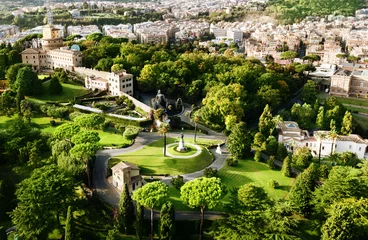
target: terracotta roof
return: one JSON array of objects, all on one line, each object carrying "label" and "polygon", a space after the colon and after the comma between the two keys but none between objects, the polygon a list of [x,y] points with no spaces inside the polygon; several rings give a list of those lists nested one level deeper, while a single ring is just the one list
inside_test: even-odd
[{"label": "terracotta roof", "polygon": [[121,162],[117,164],[111,168],[114,171],[121,171],[122,169],[129,168],[135,170],[140,170],[139,167],[138,167],[134,164],[126,162]]}]

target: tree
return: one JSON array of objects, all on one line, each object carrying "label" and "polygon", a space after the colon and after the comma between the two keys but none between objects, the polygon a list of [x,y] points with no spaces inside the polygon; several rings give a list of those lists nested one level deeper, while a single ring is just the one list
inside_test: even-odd
[{"label": "tree", "polygon": [[189,181],[183,185],[180,192],[181,194],[181,199],[191,208],[200,208],[201,212],[200,235],[200,240],[202,239],[203,224],[204,216],[204,212],[206,208],[211,209],[215,207],[219,202],[221,198],[224,193],[223,187],[219,178],[204,178],[202,177]]},{"label": "tree", "polygon": [[136,234],[138,239],[141,240],[143,239],[144,223],[144,207],[140,205],[139,206],[139,202],[137,205],[136,203],[136,218],[134,224],[136,230]]},{"label": "tree", "polygon": [[129,191],[127,184],[126,183],[124,187],[122,190],[120,197],[118,208],[118,213],[117,222],[119,230],[126,234],[128,234],[131,227],[132,219],[134,219],[135,215],[134,214],[134,206],[132,200],[130,196]]},{"label": "tree", "polygon": [[25,96],[37,95],[41,92],[42,84],[39,80],[36,73],[32,71],[32,69],[28,67],[22,67],[24,68],[20,68],[17,74],[16,80],[14,84],[14,88],[15,90],[20,89]]},{"label": "tree", "polygon": [[74,122],[81,127],[88,129],[88,130],[95,129],[97,130],[102,128],[102,125],[105,121],[105,119],[103,115],[99,114],[91,113],[93,114],[84,114],[79,116],[74,119]]},{"label": "tree", "polygon": [[319,108],[316,120],[316,125],[319,130],[325,130],[326,126],[326,121],[324,111],[324,107],[320,106],[322,107],[319,107]]},{"label": "tree", "polygon": [[292,162],[297,166],[302,168],[306,168],[310,163],[313,157],[309,148],[307,147],[300,147],[302,148],[298,148],[294,153],[292,157]]},{"label": "tree", "polygon": [[341,129],[341,133],[344,135],[348,135],[352,133],[353,119],[352,114],[348,111],[346,111],[344,116],[343,119]]},{"label": "tree", "polygon": [[71,141],[75,144],[89,143],[96,144],[100,141],[99,133],[95,131],[81,131],[72,136]]},{"label": "tree", "polygon": [[322,232],[322,240],[337,239],[335,240],[352,239],[364,239],[368,234],[368,212],[367,208],[368,204],[368,199],[361,199],[349,198],[335,203],[331,206],[327,212],[328,213],[328,217],[326,221],[323,225],[321,230]]},{"label": "tree", "polygon": [[110,58],[103,58],[101,59],[100,59],[95,67],[96,70],[105,71],[110,71],[113,65],[113,60]]},{"label": "tree", "polygon": [[59,79],[55,76],[53,76],[50,82],[49,89],[49,93],[52,94],[57,94],[55,95],[61,94],[62,90],[62,86],[59,81]]},{"label": "tree", "polygon": [[280,142],[281,143],[278,143],[276,156],[280,161],[285,159],[288,155],[287,149],[286,148],[284,144]]},{"label": "tree", "polygon": [[65,236],[64,240],[71,240],[75,239],[75,232],[74,227],[75,229],[73,215],[72,206],[69,206],[68,208],[66,221],[65,224]]},{"label": "tree", "polygon": [[258,123],[259,130],[267,139],[269,135],[271,135],[275,127],[275,122],[274,124],[273,117],[271,111],[271,109],[267,103],[259,119],[259,125]]},{"label": "tree", "polygon": [[66,212],[68,202],[71,200],[74,195],[75,189],[74,190],[75,184],[73,179],[69,177],[55,165],[48,165],[34,170],[29,178],[27,178],[20,183],[16,192],[18,202],[17,206],[11,214],[12,220],[15,225],[17,225],[17,233],[26,239],[47,239],[48,233],[56,226],[60,224],[59,217],[60,213]]},{"label": "tree", "polygon": [[275,161],[275,156],[272,155],[272,157],[271,155],[267,161],[267,163],[270,169],[275,169],[276,168]]},{"label": "tree", "polygon": [[306,84],[305,84],[303,88],[302,93],[301,99],[306,103],[313,104],[315,101],[317,97],[316,97],[318,93],[317,89],[317,85],[314,81],[310,80],[308,80]]},{"label": "tree", "polygon": [[113,66],[112,64],[111,71],[112,72],[120,72],[118,71],[123,70],[123,64],[114,64]]},{"label": "tree", "polygon": [[317,139],[318,138],[319,141],[319,145],[318,158],[320,164],[321,155],[322,147],[322,141],[327,138],[328,135],[325,132],[321,131],[322,132],[318,132],[316,135]]},{"label": "tree", "polygon": [[238,191],[238,200],[242,203],[242,207],[243,207],[248,211],[260,210],[264,210],[271,206],[272,202],[267,194],[262,187],[259,187],[253,184],[246,184],[242,186],[241,186]]},{"label": "tree", "polygon": [[117,228],[116,230],[115,226],[113,229],[108,231],[108,236],[107,234],[106,240],[116,240],[120,239],[119,236],[119,232]]},{"label": "tree", "polygon": [[10,66],[6,73],[6,76],[5,76],[8,81],[8,84],[10,88],[14,91],[16,91],[15,83],[17,78],[18,71],[22,68],[26,66],[27,65],[23,64],[19,63],[20,64],[15,64]]},{"label": "tree", "polygon": [[311,214],[312,208],[311,199],[312,201],[312,184],[311,175],[308,169],[306,169],[301,173],[297,176],[295,184],[292,187],[289,194],[289,199],[294,208],[298,211],[297,212],[304,216],[308,216]]},{"label": "tree", "polygon": [[80,131],[80,127],[74,123],[66,123],[59,126],[55,129],[54,136],[58,139],[69,139],[69,140],[76,134]]},{"label": "tree", "polygon": [[147,184],[135,191],[133,195],[133,199],[143,206],[150,209],[151,213],[151,240],[153,240],[154,235],[153,230],[153,211],[154,207],[158,207],[162,205],[163,201],[164,203],[168,197],[168,187],[165,183],[161,182],[153,182]]},{"label": "tree", "polygon": [[99,149],[99,145],[87,142],[87,143],[78,144],[73,147],[70,151],[70,156],[73,158],[77,159],[82,160],[85,165],[86,173],[88,181],[88,185],[90,188],[92,183],[91,180],[90,161],[95,155],[97,150]]},{"label": "tree", "polygon": [[282,52],[280,55],[280,57],[281,59],[290,60],[292,63],[293,61],[298,55],[298,53],[293,51],[285,51],[287,52]]},{"label": "tree", "polygon": [[175,228],[175,212],[173,204],[171,202],[167,202],[162,206],[160,214],[160,239],[163,240],[170,240],[174,238]]},{"label": "tree", "polygon": [[282,99],[281,98],[280,90],[276,89],[273,89],[272,86],[266,85],[263,86],[262,85],[258,91],[257,90],[257,95],[260,99],[261,103],[261,106],[268,105],[269,105],[272,107],[276,107],[280,105]]},{"label": "tree", "polygon": [[282,169],[281,171],[283,176],[287,177],[291,177],[291,162],[289,157],[287,156],[284,160],[283,162]]},{"label": "tree", "polygon": [[328,136],[331,140],[332,138],[331,150],[330,155],[332,155],[334,150],[335,141],[339,136],[337,132],[335,127],[334,127],[329,131]]},{"label": "tree", "polygon": [[229,151],[233,156],[241,158],[245,158],[250,152],[252,138],[250,132],[246,129],[246,125],[244,122],[240,122],[233,127],[232,131],[227,140],[227,146],[229,150]]},{"label": "tree", "polygon": [[161,123],[161,124],[158,131],[160,134],[164,136],[164,156],[166,156],[166,134],[169,130],[170,129],[170,125],[168,123],[165,122]]},{"label": "tree", "polygon": [[31,123],[31,118],[33,115],[33,106],[31,102],[26,100],[22,100],[20,103],[20,112],[23,117],[29,122],[27,123]]},{"label": "tree", "polygon": [[266,142],[267,144],[266,148],[267,152],[273,155],[276,154],[278,146],[278,143],[275,137],[271,135],[267,138]]},{"label": "tree", "polygon": [[297,121],[302,128],[309,129],[314,121],[315,114],[314,110],[310,104],[305,103],[302,105],[298,104],[300,103],[295,103],[292,108],[291,111],[293,119],[293,120]]}]

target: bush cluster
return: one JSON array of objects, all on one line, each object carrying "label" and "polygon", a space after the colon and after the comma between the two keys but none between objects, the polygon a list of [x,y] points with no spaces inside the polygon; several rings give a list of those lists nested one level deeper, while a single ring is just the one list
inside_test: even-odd
[{"label": "bush cluster", "polygon": [[230,157],[230,159],[229,157],[226,161],[228,166],[234,166],[238,165],[238,160],[235,158]]}]

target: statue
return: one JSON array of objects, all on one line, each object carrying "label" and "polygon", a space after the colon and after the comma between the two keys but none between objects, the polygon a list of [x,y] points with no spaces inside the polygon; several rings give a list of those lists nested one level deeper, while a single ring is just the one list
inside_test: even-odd
[{"label": "statue", "polygon": [[179,147],[178,145],[177,150],[180,152],[184,152],[188,149],[185,147],[184,139],[184,135],[182,131],[179,143]]},{"label": "statue", "polygon": [[219,143],[216,149],[216,153],[221,154],[222,154],[222,151],[220,145]]}]

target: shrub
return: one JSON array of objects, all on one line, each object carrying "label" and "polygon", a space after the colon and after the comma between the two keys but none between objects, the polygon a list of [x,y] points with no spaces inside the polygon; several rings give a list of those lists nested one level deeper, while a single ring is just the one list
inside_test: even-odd
[{"label": "shrub", "polygon": [[180,189],[184,184],[184,180],[183,176],[179,175],[175,178],[172,178],[171,182],[172,186],[179,190],[180,190]]},{"label": "shrub", "polygon": [[274,189],[278,188],[279,187],[279,183],[275,180],[269,180],[268,182],[268,186]]},{"label": "shrub", "polygon": [[329,167],[327,165],[323,164],[322,163],[319,167],[319,174],[321,178],[326,179],[328,178],[329,172]]},{"label": "shrub", "polygon": [[270,169],[275,169],[276,168],[275,161],[275,156],[270,156],[267,162],[268,165]]},{"label": "shrub", "polygon": [[94,107],[99,109],[103,111],[104,111],[109,108],[108,107],[106,104],[102,103],[98,103],[94,105]]},{"label": "shrub", "polygon": [[218,170],[213,168],[208,167],[208,169],[207,167],[204,171],[204,177],[209,178],[214,177],[218,177]]},{"label": "shrub", "polygon": [[135,127],[130,126],[126,128],[123,135],[124,135],[124,137],[128,140],[134,140],[137,136],[139,132],[139,129]]},{"label": "shrub", "polygon": [[257,162],[262,162],[262,158],[263,160],[262,156],[261,151],[256,151],[255,153],[254,160]]},{"label": "shrub", "polygon": [[52,127],[56,126],[56,124],[55,120],[50,120],[50,124]]},{"label": "shrub", "polygon": [[229,157],[226,161],[228,166],[234,166],[238,165],[238,160],[235,158],[230,157],[230,159]]},{"label": "shrub", "polygon": [[77,117],[84,114],[84,113],[79,112],[75,111],[77,112],[73,112],[69,114],[70,121],[71,119],[72,121]]}]

